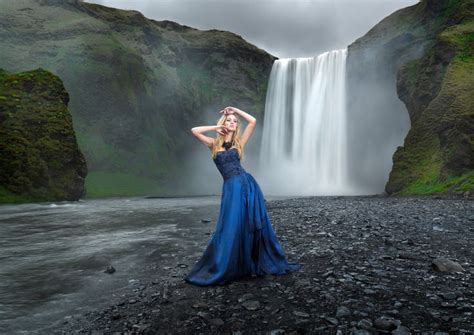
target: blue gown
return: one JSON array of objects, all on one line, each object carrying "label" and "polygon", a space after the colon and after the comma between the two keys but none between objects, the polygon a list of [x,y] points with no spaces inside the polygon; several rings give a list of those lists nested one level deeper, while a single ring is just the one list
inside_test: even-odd
[{"label": "blue gown", "polygon": [[301,269],[301,264],[288,262],[284,250],[278,241],[267,212],[262,192],[254,177],[241,166],[237,148],[232,148],[226,151],[218,152],[214,161],[224,180],[221,198],[220,211],[214,232],[201,258],[184,278],[186,282],[200,286],[217,285],[224,285],[238,278],[249,276],[260,276],[268,274],[280,275]]}]

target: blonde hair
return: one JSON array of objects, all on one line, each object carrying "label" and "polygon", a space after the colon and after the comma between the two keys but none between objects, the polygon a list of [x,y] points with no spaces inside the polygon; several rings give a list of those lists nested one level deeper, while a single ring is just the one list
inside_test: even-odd
[{"label": "blonde hair", "polygon": [[[229,115],[233,115],[237,118],[236,128],[231,139],[234,143],[233,147],[236,147],[239,155],[239,159],[241,160],[244,158],[244,154],[243,149],[241,145],[240,122],[239,118],[234,114],[227,115],[222,115],[217,122],[217,125],[224,125],[226,120]],[[216,158],[217,154],[221,149],[225,140],[225,136],[218,133],[216,137],[212,146],[212,159]]]}]

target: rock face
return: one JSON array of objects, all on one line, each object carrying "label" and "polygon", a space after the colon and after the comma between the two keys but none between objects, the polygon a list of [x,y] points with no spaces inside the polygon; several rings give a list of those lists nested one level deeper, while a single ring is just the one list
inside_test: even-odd
[{"label": "rock face", "polygon": [[[415,194],[445,192],[462,192],[474,189],[474,5],[472,1],[424,0],[416,5],[399,10],[383,20],[349,47],[348,61],[350,104],[355,113],[384,113],[388,121],[387,125],[382,125],[380,131],[390,136],[393,132],[389,125],[393,116],[408,111],[411,127],[402,146],[398,146],[393,157],[393,165],[385,189],[388,194]],[[401,106],[397,98],[405,103],[406,109]],[[367,143],[368,148],[378,144]]]},{"label": "rock face", "polygon": [[72,118],[67,108],[69,96],[65,89],[61,80],[56,76],[42,69],[11,75],[0,69],[0,202],[48,201],[65,200],[78,200],[85,192],[84,183],[87,172],[86,162],[78,147],[72,122]]},{"label": "rock face", "polygon": [[275,58],[264,51],[248,43],[240,35],[218,30],[201,31],[169,21],[156,21],[145,18],[140,12],[120,10],[78,1],[44,1],[20,0],[0,2],[0,66],[10,71],[22,71],[42,67],[58,75],[64,82],[71,97],[70,107],[79,143],[89,165],[87,187],[89,196],[101,196],[159,194],[166,189],[165,181],[172,181],[175,190],[182,178],[191,172],[183,167],[188,154],[200,145],[188,131],[193,126],[215,123],[219,116],[218,111],[227,105],[236,105],[260,119],[263,115],[267,81]]}]

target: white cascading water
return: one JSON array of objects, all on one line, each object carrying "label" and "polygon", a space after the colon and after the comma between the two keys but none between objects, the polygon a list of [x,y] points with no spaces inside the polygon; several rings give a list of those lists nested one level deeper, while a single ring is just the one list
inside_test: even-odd
[{"label": "white cascading water", "polygon": [[346,76],[346,63],[347,49],[327,52],[312,58],[279,59],[275,61],[272,68],[266,97],[265,114],[259,165],[259,175],[266,192],[275,195],[344,195],[355,194],[349,182],[347,153]]}]

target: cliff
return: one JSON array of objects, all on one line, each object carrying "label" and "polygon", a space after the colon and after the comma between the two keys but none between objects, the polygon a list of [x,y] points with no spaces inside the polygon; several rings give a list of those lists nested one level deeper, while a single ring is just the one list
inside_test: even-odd
[{"label": "cliff", "polygon": [[197,166],[186,167],[187,155],[200,146],[189,131],[192,126],[215,123],[220,109],[228,105],[236,105],[261,119],[263,115],[267,81],[275,57],[246,42],[241,36],[228,32],[216,30],[202,31],[169,21],[157,21],[148,19],[138,12],[121,10],[75,1],[47,1],[21,0],[0,2],[0,66],[10,71],[22,71],[38,67],[47,69],[60,77],[71,97],[70,107],[79,144],[87,160],[89,171],[86,183],[88,196],[106,196],[175,193],[187,190],[186,178],[196,171]]},{"label": "cliff", "polygon": [[[392,121],[402,113],[407,113],[410,125],[402,146],[397,147],[393,156],[393,164],[384,190],[389,194],[415,194],[472,191],[474,186],[474,7],[473,1],[449,0],[424,0],[417,4],[398,11],[383,20],[362,37],[349,46],[348,67],[350,100],[349,105],[353,112],[370,114],[385,113],[387,124],[381,126],[381,136],[392,136],[398,125]],[[367,144],[371,147],[378,144]]]},{"label": "cliff", "polygon": [[78,147],[73,127],[71,115],[67,107],[69,96],[59,78],[42,69],[38,69],[33,71],[11,74],[0,69],[0,202],[21,202],[40,201],[77,200],[85,194],[84,183],[87,172],[86,162]]}]

